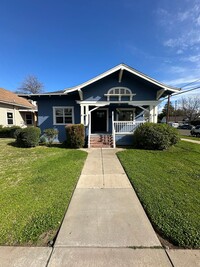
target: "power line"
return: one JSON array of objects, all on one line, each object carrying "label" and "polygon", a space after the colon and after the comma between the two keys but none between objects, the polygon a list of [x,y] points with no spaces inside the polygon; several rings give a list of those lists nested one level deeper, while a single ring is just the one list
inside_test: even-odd
[{"label": "power line", "polygon": [[[187,90],[172,94],[170,97],[171,97],[185,93],[195,90],[200,89],[200,86],[198,86]],[[167,95],[162,101],[162,102],[166,100],[168,97]]]},{"label": "power line", "polygon": [[198,79],[194,81],[186,84],[179,89],[181,89],[188,86],[189,85],[190,85],[199,81],[200,81],[200,79]]},{"label": "power line", "polygon": [[174,96],[185,93],[195,90],[200,89],[200,86],[196,86],[198,87],[193,88],[180,92],[173,94],[170,96]]}]

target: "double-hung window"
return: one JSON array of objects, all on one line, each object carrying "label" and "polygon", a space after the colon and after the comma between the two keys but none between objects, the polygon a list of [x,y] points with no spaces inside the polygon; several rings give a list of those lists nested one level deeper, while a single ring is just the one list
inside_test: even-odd
[{"label": "double-hung window", "polygon": [[26,114],[26,124],[28,125],[32,125],[33,123],[33,119],[32,114]]},{"label": "double-hung window", "polygon": [[65,106],[61,106],[63,107],[56,106],[58,107],[53,107],[53,111],[54,125],[61,125],[70,124],[74,123],[74,109],[73,107]]},{"label": "double-hung window", "polygon": [[11,112],[7,112],[7,121],[8,125],[13,125],[13,113]]}]

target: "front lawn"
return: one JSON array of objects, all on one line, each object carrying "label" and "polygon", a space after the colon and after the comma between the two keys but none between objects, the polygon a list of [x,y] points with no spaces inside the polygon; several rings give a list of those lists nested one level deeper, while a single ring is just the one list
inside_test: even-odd
[{"label": "front lawn", "polygon": [[123,151],[118,153],[118,156],[126,171],[137,193],[139,198],[156,230],[175,245],[186,247],[200,248],[200,145],[181,141],[179,144],[171,148],[167,151],[152,151],[132,149]]},{"label": "front lawn", "polygon": [[0,245],[18,245],[31,244],[44,245],[53,239],[61,223],[80,174],[82,168],[87,155],[84,151],[55,147],[50,147],[42,146],[34,148],[18,148],[8,144],[14,140],[10,139],[0,139],[0,219]]}]

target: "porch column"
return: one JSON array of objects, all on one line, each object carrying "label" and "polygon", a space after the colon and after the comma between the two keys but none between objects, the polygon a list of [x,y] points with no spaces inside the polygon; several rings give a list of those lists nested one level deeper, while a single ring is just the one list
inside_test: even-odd
[{"label": "porch column", "polygon": [[81,124],[85,125],[84,124],[84,108],[85,106],[81,104],[80,105],[80,111],[81,115],[80,113],[81,117]]},{"label": "porch column", "polygon": [[154,117],[154,112],[153,107],[151,104],[149,107],[149,122],[155,122],[153,121]]},{"label": "porch column", "polygon": [[150,115],[149,121],[155,123],[157,123],[157,106],[154,106],[150,105],[149,107],[150,111],[149,115]]},{"label": "porch column", "polygon": [[86,105],[85,108],[85,125],[87,126],[89,122],[89,105]]},{"label": "porch column", "polygon": [[154,106],[154,123],[157,123],[158,119],[158,107],[156,106]]}]

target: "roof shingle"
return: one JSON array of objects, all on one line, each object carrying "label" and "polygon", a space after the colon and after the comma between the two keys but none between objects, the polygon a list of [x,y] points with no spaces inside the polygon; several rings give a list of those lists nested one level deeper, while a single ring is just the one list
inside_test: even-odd
[{"label": "roof shingle", "polygon": [[20,97],[16,94],[7,90],[6,90],[2,88],[0,88],[0,101],[1,103],[5,103],[18,106],[24,107],[30,109],[34,109],[37,108],[33,105],[26,99],[22,97]]}]

